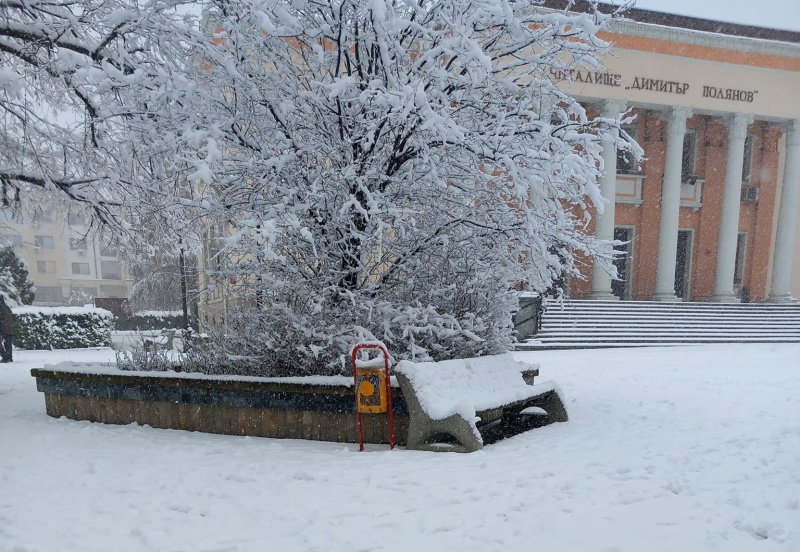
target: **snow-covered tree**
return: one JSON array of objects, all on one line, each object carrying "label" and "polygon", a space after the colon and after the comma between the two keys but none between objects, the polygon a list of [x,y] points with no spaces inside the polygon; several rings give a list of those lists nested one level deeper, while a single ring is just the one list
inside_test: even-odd
[{"label": "snow-covered tree", "polygon": [[86,206],[101,222],[115,226],[116,231],[126,230],[128,221],[137,211],[179,221],[182,217],[170,217],[174,201],[173,190],[179,163],[171,156],[164,156],[156,140],[141,141],[141,132],[156,115],[148,108],[154,95],[162,100],[176,85],[185,90],[178,72],[190,59],[191,42],[180,38],[196,36],[199,29],[182,6],[194,4],[188,0],[77,0],[0,0],[0,203],[3,209],[24,209],[35,206],[43,195],[50,201],[68,200]]},{"label": "snow-covered tree", "polygon": [[28,278],[29,273],[25,261],[16,254],[11,246],[0,247],[0,292],[5,298],[8,306],[29,305],[33,302],[36,289],[33,283]]},{"label": "snow-covered tree", "polygon": [[341,371],[348,348],[358,339],[381,339],[397,357],[437,358],[495,353],[512,347],[512,316],[519,287],[545,288],[563,269],[574,272],[573,254],[580,252],[607,264],[595,239],[586,233],[586,207],[603,205],[596,182],[601,170],[600,140],[615,139],[618,121],[597,119],[556,85],[555,77],[577,67],[599,67],[596,55],[609,46],[596,36],[611,16],[542,11],[535,3],[504,0],[399,1],[395,0],[214,0],[207,5],[207,29],[214,39],[195,51],[200,56],[193,98],[163,105],[160,136],[168,136],[196,169],[189,177],[200,183],[209,218],[225,225],[228,237],[217,274],[223,282],[235,282],[235,295],[249,299],[225,318],[233,351],[265,357],[275,373]]},{"label": "snow-covered tree", "polygon": [[[130,307],[133,312],[153,310],[181,311],[183,306],[184,294],[181,271],[180,258],[160,253],[149,258],[144,262],[140,262],[131,266],[131,275],[134,279],[134,283],[129,300]],[[197,297],[197,264],[195,255],[186,254],[184,258],[183,274],[186,278],[186,299],[188,309],[193,312]]]},{"label": "snow-covered tree", "polygon": [[199,216],[225,229],[224,250],[211,265],[219,281],[231,286],[242,307],[225,315],[233,352],[265,356],[274,372],[327,372],[341,370],[347,350],[356,339],[382,339],[397,357],[431,358],[483,354],[506,350],[512,343],[511,317],[518,287],[543,289],[563,270],[575,272],[574,254],[582,253],[608,264],[597,241],[585,233],[588,205],[603,206],[596,183],[601,170],[600,140],[615,139],[618,121],[593,118],[553,81],[576,67],[599,67],[596,55],[609,47],[596,36],[611,17],[596,12],[576,15],[542,11],[534,0],[209,0],[202,29],[188,0],[0,1],[0,185],[4,204],[15,204],[39,190],[89,205],[100,219],[123,231],[143,225],[170,241],[141,243],[147,249],[189,242]]}]

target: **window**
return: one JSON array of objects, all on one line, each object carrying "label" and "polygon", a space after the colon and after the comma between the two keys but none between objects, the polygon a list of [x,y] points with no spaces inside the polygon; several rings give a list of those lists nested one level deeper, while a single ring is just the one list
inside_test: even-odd
[{"label": "window", "polygon": [[52,274],[56,273],[56,265],[54,261],[37,261],[37,269],[38,273],[43,273]]},{"label": "window", "polygon": [[743,280],[747,237],[747,233],[739,233],[737,237],[736,259],[735,263],[734,280],[734,285],[738,286],[743,284]]},{"label": "window", "polygon": [[206,232],[204,238],[204,263],[206,268],[210,270],[220,270],[222,265],[222,245],[221,238],[222,234],[220,226],[215,224],[209,227]]},{"label": "window", "polygon": [[101,285],[100,290],[104,297],[117,298],[127,298],[127,291],[125,286],[108,285]]},{"label": "window", "polygon": [[752,172],[752,167],[754,139],[754,134],[748,133],[745,140],[742,178],[743,183],[750,183]]},{"label": "window", "polygon": [[682,176],[685,181],[687,177],[695,175],[696,163],[696,153],[697,137],[695,131],[687,131],[684,137],[682,159]]},{"label": "window", "polygon": [[21,248],[23,244],[21,236],[17,234],[4,234],[0,236],[0,245],[5,247],[10,246],[16,248]]},{"label": "window", "polygon": [[35,247],[42,249],[53,249],[54,247],[53,236],[35,236]]},{"label": "window", "polygon": [[70,250],[86,250],[87,246],[85,239],[70,238]]},{"label": "window", "polygon": [[86,222],[85,216],[82,214],[77,214],[70,213],[68,216],[68,224],[71,226],[85,226]]},{"label": "window", "polygon": [[63,296],[61,287],[36,286],[35,301],[37,303],[54,303],[59,304],[63,303]]},{"label": "window", "polygon": [[116,257],[117,255],[117,251],[113,246],[107,245],[101,245],[100,248],[100,252],[101,256],[107,256]]},{"label": "window", "polygon": [[35,224],[44,223],[48,223],[52,222],[52,217],[50,213],[38,212],[33,214],[32,218],[32,222]]},{"label": "window", "polygon": [[97,297],[97,287],[87,287],[71,286],[71,295],[76,296],[81,295],[93,297]]},{"label": "window", "polygon": [[103,279],[116,280],[121,280],[121,270],[120,263],[116,261],[101,261],[101,273]]},{"label": "window", "polygon": [[89,263],[72,263],[72,274],[79,275],[90,275],[90,267]]},{"label": "window", "polygon": [[[621,149],[617,151],[617,174],[636,174],[639,172],[638,165],[633,155],[630,151],[622,150]],[[622,129],[634,140],[636,140],[637,128],[635,125],[623,125]]]}]

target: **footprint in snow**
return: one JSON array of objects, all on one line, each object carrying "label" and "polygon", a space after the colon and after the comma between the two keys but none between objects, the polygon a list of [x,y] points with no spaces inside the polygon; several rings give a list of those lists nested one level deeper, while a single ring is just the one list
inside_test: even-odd
[{"label": "footprint in snow", "polygon": [[314,481],[315,479],[314,475],[306,471],[298,471],[293,474],[294,479],[299,480]]}]

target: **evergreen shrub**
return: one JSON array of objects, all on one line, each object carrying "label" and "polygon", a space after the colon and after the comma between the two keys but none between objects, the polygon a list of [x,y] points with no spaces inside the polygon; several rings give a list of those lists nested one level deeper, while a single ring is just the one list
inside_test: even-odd
[{"label": "evergreen shrub", "polygon": [[173,329],[183,329],[183,313],[180,311],[143,311],[126,318],[118,318],[115,324],[115,329],[119,331],[139,331],[150,330]]},{"label": "evergreen shrub", "polygon": [[15,330],[13,338],[13,345],[18,348],[32,350],[65,349],[96,347],[107,347],[111,345],[111,334],[114,324],[114,318],[111,312],[103,309],[78,307],[19,307],[13,309]]}]

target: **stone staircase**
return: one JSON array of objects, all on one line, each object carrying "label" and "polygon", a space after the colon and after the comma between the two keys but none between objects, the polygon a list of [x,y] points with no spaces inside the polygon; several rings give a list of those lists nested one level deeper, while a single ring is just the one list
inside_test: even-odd
[{"label": "stone staircase", "polygon": [[800,304],[736,303],[677,303],[630,301],[575,301],[548,304],[541,320],[541,328],[536,335],[526,340],[522,336],[516,350],[612,348],[717,343],[789,343],[800,342]]}]

